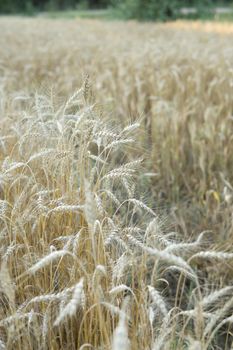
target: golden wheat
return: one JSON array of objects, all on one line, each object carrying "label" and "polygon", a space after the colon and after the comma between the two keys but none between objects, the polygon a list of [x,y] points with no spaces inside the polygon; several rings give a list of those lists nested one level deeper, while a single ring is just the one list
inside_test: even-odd
[{"label": "golden wheat", "polygon": [[4,18],[0,19],[1,36],[0,81],[0,349],[125,349],[230,349],[232,341],[232,323],[233,301],[231,296],[233,277],[232,268],[233,255],[232,251],[233,233],[232,218],[233,164],[232,129],[233,100],[232,96],[233,74],[232,25],[175,22],[163,25],[81,20],[63,20]]}]

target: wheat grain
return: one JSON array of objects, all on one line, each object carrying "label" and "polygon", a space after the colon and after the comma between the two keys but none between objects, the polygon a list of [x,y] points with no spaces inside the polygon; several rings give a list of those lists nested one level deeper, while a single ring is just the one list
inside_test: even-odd
[{"label": "wheat grain", "polygon": [[68,304],[60,311],[60,313],[56,319],[54,323],[54,326],[58,326],[65,318],[69,316],[69,317],[73,316],[76,312],[77,308],[81,303],[82,300],[83,286],[84,281],[83,278],[77,284],[74,289],[73,293],[72,298]]},{"label": "wheat grain", "polygon": [[83,211],[84,207],[81,205],[60,205],[48,211],[47,215],[52,214],[50,213],[55,213],[59,212],[57,213],[75,212]]},{"label": "wheat grain", "polygon": [[114,331],[113,335],[112,346],[112,350],[126,350],[130,349],[130,342],[128,336],[128,332],[126,324],[126,315],[124,309],[126,308],[127,300],[127,298],[124,302],[123,309],[120,315],[120,317],[118,325]]},{"label": "wheat grain", "polygon": [[131,288],[123,284],[116,286],[112,288],[109,292],[110,295],[118,295],[116,294],[121,293],[127,291],[128,291],[134,295],[134,294]]},{"label": "wheat grain", "polygon": [[127,235],[127,236],[132,244],[138,247],[145,252],[150,255],[157,257],[158,259],[162,259],[170,263],[174,264],[183,268],[189,271],[189,272],[193,272],[192,271],[190,267],[182,258],[175,255],[170,254],[163,250],[164,251],[160,251],[155,248],[151,248],[144,245],[137,240],[133,237],[129,235]]},{"label": "wheat grain", "polygon": [[41,259],[35,264],[31,267],[29,268],[27,272],[30,274],[34,274],[41,269],[47,266],[47,265],[60,258],[62,258],[66,255],[74,256],[71,253],[66,250],[61,250],[59,251],[54,251],[49,254]]},{"label": "wheat grain", "polygon": [[165,317],[166,316],[168,312],[167,307],[163,299],[160,294],[154,287],[150,286],[148,286],[148,289],[153,302],[152,306],[156,306],[162,313]]},{"label": "wheat grain", "polygon": [[203,307],[203,308],[207,308],[210,305],[217,302],[218,300],[219,299],[225,295],[226,295],[232,291],[233,287],[231,286],[227,286],[219,290],[213,292],[206,296],[202,299],[201,303]]},{"label": "wheat grain", "polygon": [[233,253],[220,252],[214,251],[202,251],[195,254],[190,258],[193,259],[198,258],[207,259],[220,260],[224,261],[225,260],[229,260],[233,259]]},{"label": "wheat grain", "polygon": [[8,269],[6,260],[3,260],[1,264],[0,275],[0,291],[4,292],[9,300],[11,306],[14,307],[15,303],[15,286],[12,280]]}]

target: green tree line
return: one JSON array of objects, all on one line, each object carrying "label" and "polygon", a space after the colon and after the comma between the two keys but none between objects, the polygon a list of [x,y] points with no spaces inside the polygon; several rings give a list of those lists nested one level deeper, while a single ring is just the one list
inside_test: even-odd
[{"label": "green tree line", "polygon": [[82,7],[93,8],[105,8],[110,4],[110,0],[0,0],[0,12],[5,13],[26,12],[34,10],[40,11],[49,10],[56,10],[73,9],[78,7],[78,6]]},{"label": "green tree line", "polygon": [[165,18],[173,18],[177,17],[180,8],[192,6],[193,7],[201,8],[213,5],[226,5],[231,4],[233,0],[0,0],[0,13],[20,13],[37,11],[58,10],[71,9],[84,7],[96,9],[100,8],[113,7],[117,9],[127,18],[147,19],[152,20],[158,18],[162,19]]},{"label": "green tree line", "polygon": [[[218,6],[221,7],[232,5],[233,0],[179,0],[114,0],[118,8],[125,18],[131,19],[148,20],[170,20],[183,17],[187,18],[187,16],[191,18],[212,18],[213,14],[211,10]],[[188,15],[183,15],[180,8],[186,8],[191,7],[196,9],[196,12]]]}]

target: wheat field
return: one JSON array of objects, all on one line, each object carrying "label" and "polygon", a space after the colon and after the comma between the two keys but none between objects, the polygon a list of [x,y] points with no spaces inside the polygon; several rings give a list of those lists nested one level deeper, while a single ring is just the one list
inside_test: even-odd
[{"label": "wheat field", "polygon": [[40,18],[1,17],[0,22],[0,312],[0,350],[94,349],[99,350],[203,350],[232,349],[233,321],[233,49],[232,43],[233,25],[224,23],[179,22],[163,24],[90,20],[56,20]]}]

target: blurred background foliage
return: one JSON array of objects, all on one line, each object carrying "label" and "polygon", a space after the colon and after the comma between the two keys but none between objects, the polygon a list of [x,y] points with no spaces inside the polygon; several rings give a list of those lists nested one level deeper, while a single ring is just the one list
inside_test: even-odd
[{"label": "blurred background foliage", "polygon": [[0,0],[0,14],[11,14],[16,13],[33,14],[44,11],[80,10],[99,9],[105,9],[109,8],[114,9],[116,16],[128,19],[151,20],[166,20],[175,19],[183,16],[180,10],[182,8],[186,8],[190,7],[195,8],[195,13],[191,14],[190,18],[198,18],[205,17],[206,13],[211,12],[212,7],[221,6],[227,6],[232,5],[233,0],[155,0]]},{"label": "blurred background foliage", "polygon": [[[194,7],[196,10],[195,14],[191,15],[195,17],[200,17],[204,13],[206,9],[210,9],[214,6],[219,5],[218,1],[210,0],[115,0],[115,7],[122,12],[126,18],[131,19],[135,18],[141,20],[151,20],[158,19],[162,20],[171,19],[175,19],[181,17],[180,9],[186,7]],[[227,1],[226,3],[221,5],[226,5]]]},{"label": "blurred background foliage", "polygon": [[26,12],[33,9],[35,11],[59,10],[71,9],[84,8],[92,8],[96,9],[101,8],[105,8],[110,5],[111,1],[107,0],[0,0],[0,13],[9,13]]}]

